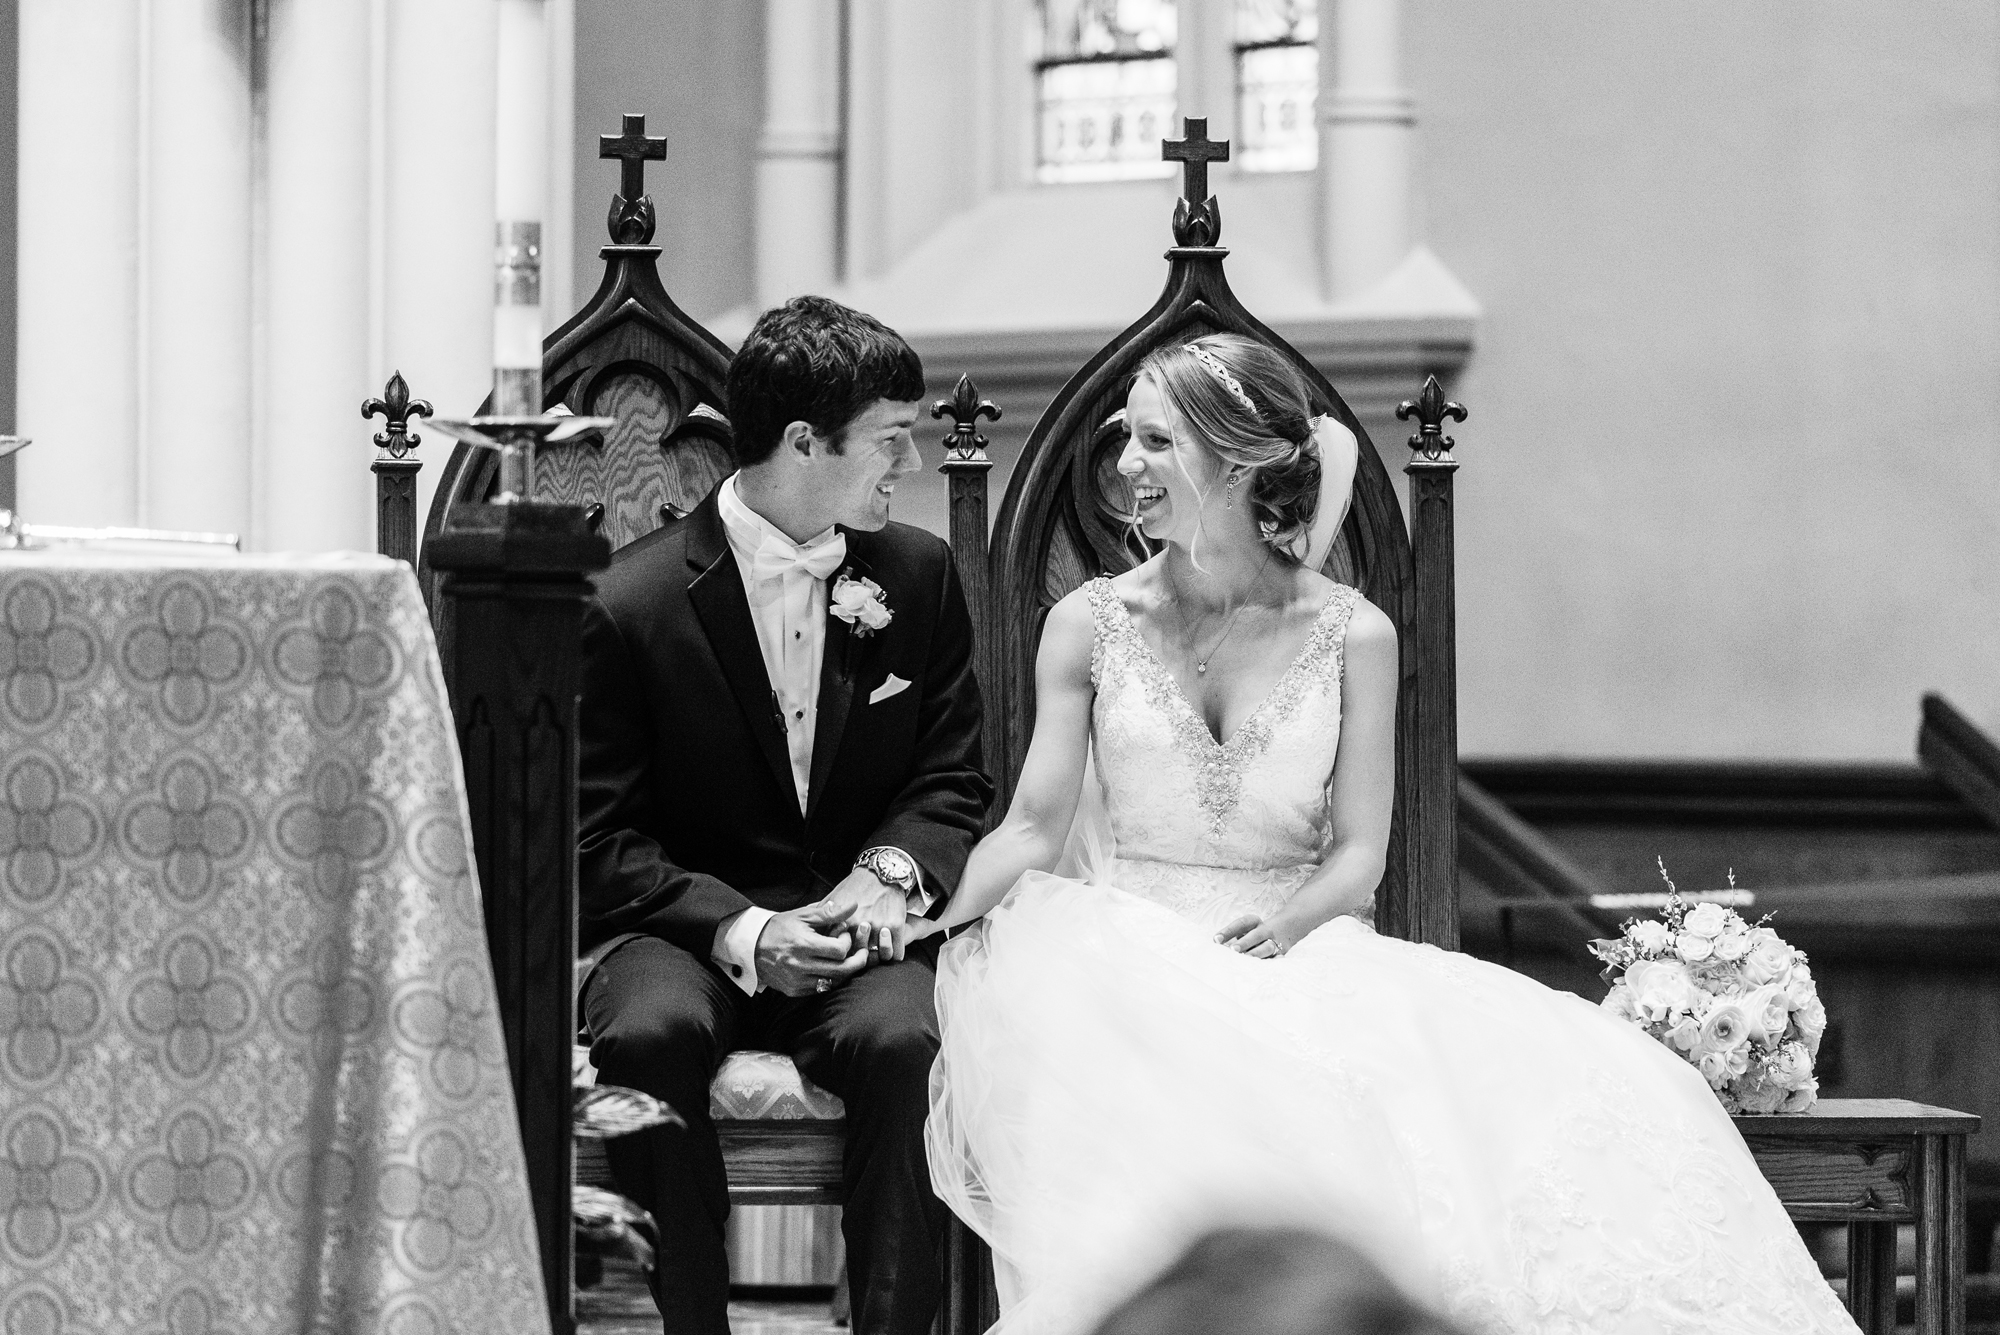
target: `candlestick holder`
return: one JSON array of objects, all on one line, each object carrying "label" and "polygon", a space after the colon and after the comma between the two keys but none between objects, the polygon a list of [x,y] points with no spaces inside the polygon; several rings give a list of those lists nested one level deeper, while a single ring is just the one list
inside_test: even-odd
[{"label": "candlestick holder", "polygon": [[576,439],[590,432],[607,430],[617,423],[614,417],[582,417],[564,412],[532,416],[484,416],[467,419],[433,419],[430,429],[469,446],[496,451],[500,456],[498,490],[491,503],[506,505],[532,501],[537,454],[542,446]]}]

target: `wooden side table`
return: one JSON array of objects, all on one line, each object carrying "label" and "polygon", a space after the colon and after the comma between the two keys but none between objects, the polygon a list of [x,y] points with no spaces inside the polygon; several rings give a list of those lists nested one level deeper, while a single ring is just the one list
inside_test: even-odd
[{"label": "wooden side table", "polygon": [[1896,1324],[1895,1261],[1897,1225],[1913,1221],[1917,1237],[1915,1327],[1918,1335],[1962,1335],[1965,1324],[1964,1282],[1966,1239],[1965,1154],[1967,1137],[1979,1130],[1978,1116],[1897,1099],[1829,1099],[1800,1115],[1738,1116],[1733,1120],[1794,1221],[1845,1222],[1849,1227],[1849,1311],[1868,1335],[1894,1335]]}]

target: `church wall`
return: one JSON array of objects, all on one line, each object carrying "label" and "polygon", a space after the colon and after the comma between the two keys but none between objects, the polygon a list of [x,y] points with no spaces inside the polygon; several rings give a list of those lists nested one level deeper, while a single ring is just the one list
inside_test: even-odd
[{"label": "church wall", "polygon": [[[1943,0],[1923,16],[1856,1],[1604,7],[1582,0],[1491,6],[1464,0],[1405,0],[1405,59],[1419,119],[1415,230],[1484,309],[1457,395],[1469,405],[1459,482],[1461,740],[1468,754],[1908,759],[1922,690],[1940,689],[1989,730],[2000,729],[2000,618],[1992,615],[2000,529],[1989,517],[2000,469],[1992,438],[2000,385],[1995,14],[1967,0]],[[754,154],[760,118],[761,4],[696,7],[606,0],[579,17],[579,133],[615,125],[618,96],[652,95],[674,142],[660,199],[667,283],[692,314],[738,336],[751,309]],[[859,281],[963,227],[964,213],[937,221],[949,193],[991,212],[999,136],[965,131],[1001,101],[950,61],[993,34],[938,37],[912,0],[855,0],[858,92],[852,102],[849,243]],[[1009,413],[994,435],[996,509],[1020,441],[1055,380],[995,374],[981,384]],[[607,170],[579,168],[578,294],[592,291]],[[928,471],[899,498],[899,517],[942,529],[943,487]],[[1237,247],[1248,246],[1243,181],[1223,174]],[[972,360],[927,355],[936,393]],[[1403,431],[1376,436],[1391,470],[1401,469]],[[1230,264],[1245,293],[1256,257],[1244,248]]]},{"label": "church wall", "polygon": [[[16,167],[18,64],[18,0],[0,0],[0,91],[0,158],[0,434],[11,434],[15,428],[16,307],[17,303],[16,265],[17,176]],[[15,464],[11,458],[0,462],[0,509],[12,509],[15,499]]]},{"label": "church wall", "polygon": [[[597,135],[618,132],[624,112],[647,114],[649,134],[668,136],[668,158],[646,168],[659,222],[655,240],[663,249],[659,272],[676,301],[699,321],[752,300],[754,279],[754,182],[762,108],[763,3],[757,0],[592,0],[577,7],[576,38],[574,294],[579,307],[597,289],[604,269],[597,250],[608,241],[605,220],[618,178],[615,164],[597,160]],[[551,329],[570,314],[551,311]]]},{"label": "church wall", "polygon": [[1469,753],[1909,758],[1921,690],[1939,688],[1988,729],[2000,726],[2000,629],[1993,572],[2000,564],[1995,241],[2000,236],[1994,10],[1949,0],[1916,11],[1860,1],[1609,6],[1578,0],[1495,6],[1458,0],[1410,3],[1407,48],[1424,133],[1418,195],[1428,209],[1426,236],[1485,306],[1476,352],[1458,390],[1474,416],[1460,432],[1459,518],[1461,738]]}]

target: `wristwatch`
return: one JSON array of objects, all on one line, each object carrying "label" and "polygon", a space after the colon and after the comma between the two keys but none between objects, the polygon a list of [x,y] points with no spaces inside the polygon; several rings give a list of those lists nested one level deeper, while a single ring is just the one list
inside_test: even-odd
[{"label": "wristwatch", "polygon": [[857,857],[855,867],[868,869],[885,885],[898,889],[907,897],[918,893],[920,885],[916,864],[905,852],[892,846],[877,846],[862,851]]}]

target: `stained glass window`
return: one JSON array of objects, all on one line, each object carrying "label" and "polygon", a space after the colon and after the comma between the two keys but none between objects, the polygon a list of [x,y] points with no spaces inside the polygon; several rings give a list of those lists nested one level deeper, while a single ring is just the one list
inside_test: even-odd
[{"label": "stained glass window", "polygon": [[1239,101],[1234,159],[1244,171],[1310,170],[1316,166],[1318,145],[1315,111],[1318,80],[1318,0],[1234,0],[1234,37]]},{"label": "stained glass window", "polygon": [[1044,182],[1096,181],[1167,175],[1173,167],[1160,159],[1159,143],[1175,126],[1177,0],[1037,0],[1030,37],[1038,84],[1038,179]]}]

